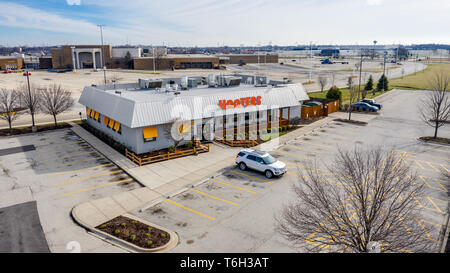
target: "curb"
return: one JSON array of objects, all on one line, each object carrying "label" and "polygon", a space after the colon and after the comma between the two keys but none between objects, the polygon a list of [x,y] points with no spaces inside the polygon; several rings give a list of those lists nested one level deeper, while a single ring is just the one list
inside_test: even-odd
[{"label": "curb", "polygon": [[450,146],[450,144],[444,143],[440,143],[428,140],[423,140],[419,138],[417,140],[423,143],[434,145],[443,146]]}]

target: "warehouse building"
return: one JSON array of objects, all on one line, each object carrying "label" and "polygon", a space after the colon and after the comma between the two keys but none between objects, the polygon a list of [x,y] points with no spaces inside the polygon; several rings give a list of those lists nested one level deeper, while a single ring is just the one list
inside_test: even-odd
[{"label": "warehouse building", "polygon": [[[182,138],[180,145],[191,140],[207,140],[220,139],[227,135],[239,132],[245,132],[253,128],[260,131],[271,127],[276,128],[280,125],[287,126],[292,119],[301,117],[301,103],[309,98],[301,84],[288,84],[272,81],[268,82],[267,77],[248,75],[211,75],[206,78],[200,77],[167,78],[159,79],[140,79],[135,83],[117,84],[85,87],[78,102],[86,107],[87,121],[91,126],[101,131],[137,154],[141,154],[166,148],[174,144],[173,139]],[[173,129],[168,133],[168,127]]]},{"label": "warehouse building", "polygon": [[155,66],[155,70],[184,69],[189,69],[193,68],[204,69],[213,69],[219,67],[219,58],[215,56],[210,55],[194,54],[171,54],[163,56],[150,57],[134,58],[134,69],[141,70],[153,70],[153,65]]},{"label": "warehouse building", "polygon": [[237,64],[258,63],[262,64],[263,63],[278,63],[279,59],[278,60],[278,55],[269,54],[265,53],[260,53],[262,54],[232,54],[216,55],[219,57],[223,59],[225,64],[229,63],[232,64]]}]

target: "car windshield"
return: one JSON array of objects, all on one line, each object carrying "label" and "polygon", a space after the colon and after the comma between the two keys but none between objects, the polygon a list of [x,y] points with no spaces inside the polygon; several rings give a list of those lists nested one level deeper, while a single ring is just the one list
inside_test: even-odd
[{"label": "car windshield", "polygon": [[276,159],[270,155],[267,155],[269,156],[263,157],[263,160],[266,165],[267,164],[271,164],[277,161],[276,160]]}]

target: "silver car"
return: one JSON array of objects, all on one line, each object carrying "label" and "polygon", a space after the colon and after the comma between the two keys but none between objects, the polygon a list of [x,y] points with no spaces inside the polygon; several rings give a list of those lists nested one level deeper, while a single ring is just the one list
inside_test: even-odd
[{"label": "silver car", "polygon": [[236,157],[236,163],[243,172],[247,168],[262,172],[264,173],[267,178],[271,178],[274,176],[280,176],[287,172],[286,164],[282,162],[277,160],[268,153],[263,151],[259,151],[251,149],[242,149]]}]

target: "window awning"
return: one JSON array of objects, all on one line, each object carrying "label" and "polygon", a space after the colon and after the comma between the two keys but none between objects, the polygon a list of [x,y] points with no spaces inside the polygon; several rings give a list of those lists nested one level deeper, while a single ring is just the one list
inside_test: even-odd
[{"label": "window awning", "polygon": [[93,110],[92,110],[90,114],[90,117],[93,118],[96,112]]},{"label": "window awning", "polygon": [[109,119],[106,115],[104,118],[104,124],[107,125],[108,125]]},{"label": "window awning", "polygon": [[87,115],[89,116],[90,114],[92,109],[88,108],[86,110]]},{"label": "window awning", "polygon": [[94,119],[97,120],[99,119],[99,112],[95,112],[95,116]]},{"label": "window awning", "polygon": [[114,120],[113,119],[109,119],[109,122],[108,127],[112,128],[114,123]]},{"label": "window awning", "polygon": [[120,122],[118,122],[116,121],[114,125],[114,130],[117,131],[119,130],[120,126]]},{"label": "window awning", "polygon": [[191,127],[190,122],[183,122],[179,127],[179,132],[181,133],[185,133],[190,132]]},{"label": "window awning", "polygon": [[157,137],[158,135],[157,131],[157,127],[155,126],[151,127],[149,127],[143,128],[143,132],[144,136],[145,139]]}]

